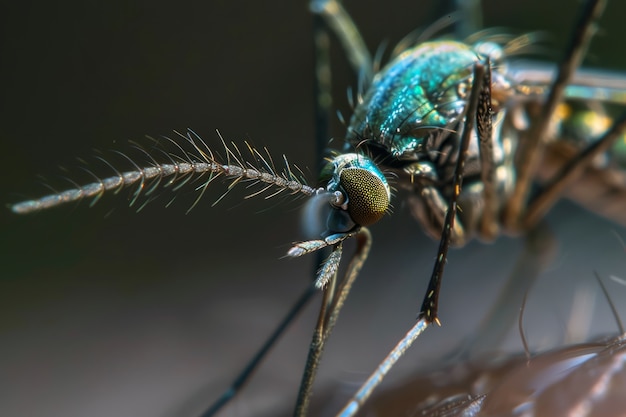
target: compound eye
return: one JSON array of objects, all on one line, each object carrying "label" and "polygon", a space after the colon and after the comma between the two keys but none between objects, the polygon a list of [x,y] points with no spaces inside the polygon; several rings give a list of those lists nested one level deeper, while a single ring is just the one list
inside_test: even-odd
[{"label": "compound eye", "polygon": [[389,207],[389,194],[386,186],[381,179],[366,169],[358,168],[346,168],[341,171],[340,178],[340,182],[348,197],[348,206],[347,211],[354,222],[359,225],[366,226],[375,223],[381,219]]}]

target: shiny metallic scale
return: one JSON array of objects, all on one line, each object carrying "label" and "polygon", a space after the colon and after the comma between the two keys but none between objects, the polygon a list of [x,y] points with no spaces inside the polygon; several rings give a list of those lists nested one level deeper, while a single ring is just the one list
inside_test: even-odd
[{"label": "shiny metallic scale", "polygon": [[[221,158],[191,130],[170,141],[180,150],[165,155],[169,161],[140,166],[63,192],[12,205],[12,212],[24,214],[87,198],[97,198],[106,192],[136,185],[135,199],[152,192],[160,183],[178,186],[197,176],[207,176],[198,188],[201,195],[219,177],[232,181],[231,187],[242,182],[251,182],[261,187],[254,195],[267,191],[300,194],[309,197],[306,209],[317,225],[311,229],[316,237],[293,245],[287,256],[298,257],[330,247],[331,253],[321,265],[314,284],[325,293],[294,415],[306,415],[314,378],[324,344],[331,332],[342,305],[369,252],[371,237],[366,227],[379,221],[392,205],[392,190],[385,176],[392,172],[398,187],[407,193],[413,214],[427,233],[440,241],[436,263],[416,324],[339,415],[353,415],[401,355],[426,328],[439,321],[437,311],[440,285],[449,245],[462,245],[476,237],[489,241],[503,231],[517,233],[531,230],[563,192],[563,188],[600,156],[616,159],[608,150],[622,134],[626,121],[622,117],[600,138],[590,135],[573,157],[552,162],[557,172],[545,176],[553,181],[531,198],[529,188],[539,175],[538,161],[545,146],[568,144],[571,138],[565,133],[570,116],[555,121],[551,115],[564,96],[574,100],[579,97],[565,89],[572,78],[602,10],[603,2],[590,2],[579,25],[578,37],[554,84],[526,76],[524,71],[509,71],[506,47],[488,39],[467,43],[443,40],[423,42],[400,53],[370,80],[366,74],[364,84],[369,86],[359,98],[347,131],[345,152],[329,157],[321,174],[322,185],[316,188],[308,185],[297,170],[285,159],[283,168],[277,168],[270,154],[247,145],[247,152],[222,140],[225,155]],[[368,62],[357,35],[344,28],[352,23],[339,4],[332,1],[313,2],[312,9],[326,20],[345,44],[354,45],[355,69],[367,73]],[[356,239],[357,248],[343,277],[337,277],[346,239]],[[586,94],[595,89],[583,76],[579,86]],[[545,99],[546,103],[537,116],[528,109]],[[555,134],[553,123],[562,123],[562,130]],[[608,172],[607,166],[598,166],[599,172]]]}]

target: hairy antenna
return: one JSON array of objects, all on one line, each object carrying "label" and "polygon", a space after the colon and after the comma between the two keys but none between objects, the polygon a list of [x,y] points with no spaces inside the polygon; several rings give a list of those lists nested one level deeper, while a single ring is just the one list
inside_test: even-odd
[{"label": "hairy antenna", "polygon": [[[131,186],[137,187],[131,198],[132,206],[141,195],[150,196],[164,181],[163,188],[175,184],[175,190],[192,180],[208,175],[196,188],[199,194],[189,211],[197,204],[210,184],[217,178],[222,177],[231,181],[226,192],[220,196],[214,204],[218,203],[230,190],[243,181],[251,182],[250,186],[262,186],[260,190],[254,192],[245,198],[251,198],[271,189],[276,189],[268,198],[285,191],[295,195],[299,193],[309,196],[315,194],[316,190],[306,184],[301,175],[296,176],[286,158],[282,158],[285,166],[281,171],[277,170],[268,150],[264,149],[263,154],[248,143],[244,143],[250,154],[249,158],[245,158],[233,142],[228,146],[218,131],[226,156],[226,163],[221,162],[201,138],[192,129],[184,133],[175,132],[178,138],[164,138],[176,148],[176,152],[168,152],[157,146],[152,153],[133,143],[133,148],[137,149],[147,157],[145,165],[139,164],[122,152],[115,152],[132,165],[129,171],[120,171],[104,158],[96,157],[113,170],[114,175],[103,178],[89,172],[96,180],[85,185],[74,184],[73,188],[36,199],[25,201],[11,205],[9,209],[18,214],[25,214],[40,211],[67,203],[92,198],[94,203],[106,192],[115,192]],[[158,162],[155,153],[165,158],[165,162]],[[295,167],[296,172],[302,174],[299,168]]]}]

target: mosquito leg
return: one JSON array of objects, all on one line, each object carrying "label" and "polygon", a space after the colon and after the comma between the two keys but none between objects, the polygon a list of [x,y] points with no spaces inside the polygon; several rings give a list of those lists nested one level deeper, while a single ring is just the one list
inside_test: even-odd
[{"label": "mosquito leg", "polygon": [[488,60],[484,82],[481,91],[480,103],[485,103],[477,108],[476,120],[479,143],[479,149],[481,168],[481,181],[483,185],[483,196],[484,204],[480,226],[480,233],[482,238],[488,240],[493,240],[499,233],[497,213],[497,204],[498,200],[496,192],[496,182],[494,158],[493,143],[493,126],[491,100],[491,72]]},{"label": "mosquito leg", "polygon": [[579,21],[571,38],[571,42],[561,63],[555,80],[541,112],[541,116],[534,128],[525,136],[524,143],[520,150],[517,166],[517,179],[515,188],[505,209],[503,222],[509,230],[517,230],[521,227],[519,223],[528,200],[528,195],[531,182],[539,164],[548,130],[557,106],[562,100],[565,89],[574,72],[580,65],[596,29],[596,24],[603,12],[606,5],[606,0],[588,0],[583,8]]},{"label": "mosquito leg", "polygon": [[454,191],[450,200],[439,245],[438,253],[428,287],[418,318],[423,318],[429,323],[439,323],[437,315],[439,291],[452,235],[457,209],[457,200],[461,191],[465,161],[470,140],[478,114],[482,114],[491,110],[486,109],[490,104],[490,100],[485,102],[484,85],[488,72],[483,63],[476,63],[474,70],[474,80],[468,104],[465,120],[466,120],[460,146],[458,159],[454,175],[453,187]]},{"label": "mosquito leg", "polygon": [[[316,13],[313,17],[313,26],[314,60],[315,64],[314,69],[314,85],[315,107],[314,123],[315,129],[315,141],[316,147],[315,152],[317,172],[321,172],[324,155],[330,135],[330,116],[332,105],[332,89],[330,59],[330,38],[326,25],[322,16]],[[319,265],[323,261],[321,253],[318,257]]]},{"label": "mosquito leg", "polygon": [[383,379],[389,371],[412,344],[426,329],[431,324],[421,317],[417,322],[387,356],[374,372],[362,386],[359,390],[346,405],[337,415],[339,417],[349,417],[354,416],[369,397],[376,387],[381,383]]},{"label": "mosquito leg", "polygon": [[523,226],[531,227],[540,219],[541,219],[563,193],[566,186],[579,177],[596,156],[608,150],[626,129],[626,113],[624,113],[601,138],[590,144],[581,152],[573,158],[544,186],[540,192],[531,202],[523,220]]},{"label": "mosquito leg", "polygon": [[437,304],[441,279],[445,265],[457,208],[457,199],[461,190],[463,170],[471,136],[475,123],[475,118],[478,106],[486,107],[487,103],[481,100],[484,82],[486,75],[486,69],[484,63],[476,63],[474,70],[474,80],[468,104],[466,115],[466,121],[463,131],[454,178],[454,192],[451,198],[441,238],[437,257],[433,271],[417,322],[398,343],[381,363],[337,416],[348,417],[355,415],[374,390],[382,381],[385,376],[416,339],[433,323],[439,324],[437,313]]},{"label": "mosquito leg", "polygon": [[358,76],[362,78],[363,82],[368,85],[373,76],[373,63],[372,58],[354,22],[338,0],[312,0],[310,4],[310,10],[315,14],[321,16],[339,40],[353,69]]}]

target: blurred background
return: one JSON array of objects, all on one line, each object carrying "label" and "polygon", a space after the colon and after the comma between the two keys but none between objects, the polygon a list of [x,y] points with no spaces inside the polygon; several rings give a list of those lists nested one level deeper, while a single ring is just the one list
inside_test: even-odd
[{"label": "blurred background", "polygon": [[[235,190],[215,207],[210,206],[225,190],[217,182],[193,211],[186,214],[196,195],[190,186],[166,209],[167,195],[138,212],[128,206],[129,192],[106,197],[91,209],[87,201],[24,217],[0,211],[0,416],[99,416],[176,417],[196,416],[221,394],[309,282],[313,259],[281,260],[293,241],[299,240],[299,202],[243,200],[246,190]],[[62,190],[69,184],[63,177],[90,180],[75,157],[83,157],[98,174],[109,174],[105,167],[94,162],[94,150],[128,149],[128,141],[193,128],[208,144],[219,147],[216,129],[228,140],[267,146],[275,157],[285,154],[314,180],[311,16],[305,2],[116,2],[72,1],[68,2],[7,2],[0,6],[1,89],[0,98],[0,196],[5,205],[47,193],[38,175],[46,175],[44,182]],[[399,196],[394,202],[394,213],[373,227],[374,248],[326,350],[313,401],[322,415],[327,393],[345,399],[413,323],[435,257],[436,244],[424,236]],[[598,292],[592,272],[626,278],[626,251],[616,236],[626,237],[626,230],[564,201],[547,218],[559,245],[556,255],[530,292],[525,322],[532,349],[539,351],[570,341],[582,341],[617,330],[606,302]],[[436,360],[471,334],[488,310],[522,250],[523,240],[503,237],[489,245],[478,243],[451,252],[443,285],[441,316],[443,327],[429,330],[391,375],[390,384]],[[299,319],[225,416],[274,415],[292,410],[319,299]],[[508,28],[517,33],[545,30],[558,57],[577,13],[578,1],[526,1],[511,2],[483,1],[485,25]],[[391,46],[415,28],[425,27],[440,15],[435,2],[395,1],[347,1],[346,5],[373,51],[385,39]],[[602,21],[600,35],[593,43],[587,65],[617,70],[626,69],[622,51],[624,4],[613,0]],[[339,47],[333,47],[333,70],[336,106],[349,116],[345,90],[355,82]],[[573,300],[579,293],[591,294],[576,309],[589,312],[590,324],[567,336]],[[515,326],[505,344],[484,349],[517,352],[523,349]],[[626,288],[605,280],[624,319]],[[340,139],[345,128],[335,122],[332,134]]]}]

